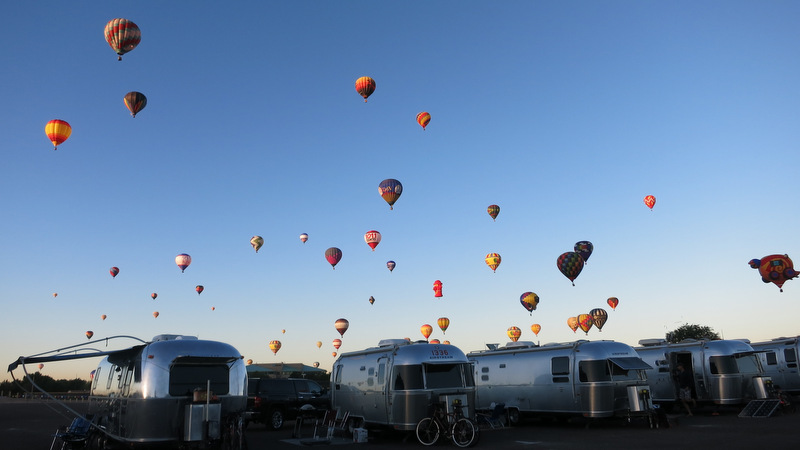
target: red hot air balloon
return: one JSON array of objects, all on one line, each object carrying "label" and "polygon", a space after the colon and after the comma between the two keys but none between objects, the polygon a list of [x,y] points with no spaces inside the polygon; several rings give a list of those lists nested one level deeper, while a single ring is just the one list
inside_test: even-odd
[{"label": "red hot air balloon", "polygon": [[444,334],[449,326],[450,322],[449,318],[445,317],[442,317],[437,320],[438,327],[439,326]]},{"label": "red hot air balloon", "polygon": [[532,324],[531,326],[531,330],[534,334],[538,336],[538,334],[541,330],[541,325],[539,324]]},{"label": "red hot air balloon", "polygon": [[575,278],[579,275],[582,270],[585,262],[578,252],[564,252],[557,260],[557,266],[563,275],[567,277],[571,281],[573,286]]},{"label": "red hot air balloon", "polygon": [[337,338],[338,339],[334,339],[332,343],[333,343],[334,348],[337,350],[341,347],[342,343],[342,340]]},{"label": "red hot air balloon", "polygon": [[437,297],[441,297],[443,296],[442,291],[443,285],[441,281],[440,280],[436,280],[433,284],[434,296]]},{"label": "red hot air balloon", "polygon": [[577,318],[579,328],[583,331],[588,335],[588,332],[594,324],[592,316],[589,314],[579,314]]},{"label": "red hot air balloon", "polygon": [[508,337],[514,342],[517,342],[521,335],[521,331],[517,326],[513,326],[508,328],[507,333]]},{"label": "red hot air balloon", "polygon": [[152,293],[151,296],[152,299],[155,300],[156,300],[156,299],[158,296],[158,294],[156,293]]},{"label": "red hot air balloon", "polygon": [[384,200],[390,205],[390,209],[393,209],[393,204],[398,200],[401,195],[403,191],[403,186],[398,180],[394,179],[384,179],[379,185],[379,193]]},{"label": "red hot air balloon", "polygon": [[644,197],[644,202],[646,206],[652,210],[656,202],[656,198],[652,195],[648,195]]},{"label": "red hot air balloon", "polygon": [[204,290],[204,286],[202,285],[197,285],[195,289],[198,295],[200,295]]},{"label": "red hot air balloon", "polygon": [[91,339],[92,338],[94,334],[93,331],[86,331],[85,336],[86,334],[87,339]]},{"label": "red hot air balloon", "polygon": [[787,254],[782,255],[776,254],[772,254],[759,259],[754,259],[749,262],[750,267],[758,270],[764,283],[773,282],[779,289],[783,293],[782,287],[785,282],[798,276],[798,272],[793,267],[793,261],[789,258]]},{"label": "red hot air balloon", "polygon": [[42,370],[44,366],[44,365],[45,364],[39,363],[37,367],[38,367],[39,370]]},{"label": "red hot air balloon", "polygon": [[425,130],[427,126],[431,119],[431,115],[427,112],[421,112],[416,115],[416,120],[420,126],[422,126],[423,130]]},{"label": "red hot air balloon", "polygon": [[183,253],[176,256],[175,261],[178,267],[181,269],[182,273],[184,272],[186,268],[190,265],[192,260],[190,255]]},{"label": "red hot air balloon", "polygon": [[118,267],[111,267],[111,268],[109,271],[110,275],[111,273],[112,278],[114,278],[118,275],[120,271]]},{"label": "red hot air balloon", "polygon": [[428,324],[425,324],[420,327],[420,331],[427,341],[433,330],[432,326]]},{"label": "red hot air balloon", "polygon": [[68,139],[71,134],[72,129],[69,123],[63,120],[56,119],[48,122],[45,127],[45,132],[48,138],[54,144],[54,150],[57,150],[58,145],[59,145]]},{"label": "red hot air balloon", "polygon": [[376,88],[376,84],[375,80],[368,76],[364,76],[357,79],[355,83],[355,88],[358,93],[363,97],[365,102],[367,102],[367,98],[374,92]]},{"label": "red hot air balloon", "polygon": [[364,239],[368,246],[374,251],[375,247],[380,243],[381,239],[381,233],[375,230],[370,230],[364,234]]},{"label": "red hot air balloon", "polygon": [[500,206],[492,204],[494,205],[492,205],[488,206],[487,210],[488,214],[492,217],[493,221],[494,221],[499,214],[500,210]]},{"label": "red hot air balloon", "polygon": [[619,299],[615,297],[611,297],[607,299],[607,302],[610,307],[612,307],[612,310],[616,310],[615,309],[619,303]]},{"label": "red hot air balloon", "polygon": [[120,18],[110,20],[105,27],[104,34],[106,40],[113,50],[119,55],[117,60],[122,61],[122,55],[134,49],[141,42],[141,32],[136,24],[129,20]]},{"label": "red hot air balloon", "polygon": [[325,250],[325,258],[333,268],[335,271],[335,267],[342,258],[342,251],[338,248],[332,247]]},{"label": "red hot air balloon", "polygon": [[157,311],[154,311],[152,314],[154,318],[156,318],[161,314]]},{"label": "red hot air balloon", "polygon": [[129,110],[132,116],[135,118],[137,113],[141,111],[145,107],[147,103],[147,99],[145,95],[139,92],[133,91],[128,93],[124,97],[124,104]]},{"label": "red hot air balloon", "polygon": [[525,309],[529,311],[532,316],[532,310],[535,310],[540,300],[538,295],[532,292],[524,292],[520,297],[520,302]]},{"label": "red hot air balloon", "polygon": [[343,318],[339,318],[341,319],[336,320],[335,325],[337,332],[339,332],[342,337],[349,327],[349,321]]}]

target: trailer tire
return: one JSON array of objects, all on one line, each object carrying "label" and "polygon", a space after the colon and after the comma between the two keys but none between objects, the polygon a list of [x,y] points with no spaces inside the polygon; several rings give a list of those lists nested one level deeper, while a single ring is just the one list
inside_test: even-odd
[{"label": "trailer tire", "polygon": [[271,410],[267,419],[266,424],[267,428],[273,431],[280,430],[283,426],[285,418],[282,410],[277,408]]},{"label": "trailer tire", "polygon": [[515,426],[519,424],[520,418],[520,414],[518,409],[514,408],[510,408],[507,410],[508,422],[510,426]]}]

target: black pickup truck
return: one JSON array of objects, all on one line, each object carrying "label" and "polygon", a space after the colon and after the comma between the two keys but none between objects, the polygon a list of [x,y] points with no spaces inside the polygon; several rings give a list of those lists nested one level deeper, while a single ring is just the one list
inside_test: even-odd
[{"label": "black pickup truck", "polygon": [[247,409],[245,417],[246,422],[260,422],[265,424],[269,430],[279,430],[283,425],[285,420],[291,420],[302,414],[322,416],[326,410],[330,408],[330,396],[326,389],[315,381],[298,378],[279,379],[261,378],[249,378],[248,383],[248,396]]}]

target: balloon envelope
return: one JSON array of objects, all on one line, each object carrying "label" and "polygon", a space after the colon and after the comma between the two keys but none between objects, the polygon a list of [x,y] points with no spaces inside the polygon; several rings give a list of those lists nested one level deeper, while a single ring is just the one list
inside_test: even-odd
[{"label": "balloon envelope", "polygon": [[56,119],[48,122],[45,127],[45,132],[48,138],[54,144],[54,150],[56,150],[59,145],[68,139],[71,134],[72,128],[66,121]]},{"label": "balloon envelope", "polygon": [[271,342],[270,340],[269,346],[270,350],[275,354],[279,351],[282,345],[280,341],[276,340],[272,340]]},{"label": "balloon envelope", "polygon": [[596,308],[591,310],[589,314],[591,315],[594,325],[600,331],[602,331],[602,328],[606,322],[608,317],[607,313],[604,309],[600,308]]},{"label": "balloon envelope", "polygon": [[111,20],[106,24],[104,32],[105,38],[108,43],[115,52],[119,55],[118,60],[122,60],[122,55],[134,49],[141,42],[141,32],[136,24],[129,20],[121,18],[116,18]]},{"label": "balloon envelope", "polygon": [[508,337],[514,342],[517,342],[521,335],[521,331],[517,326],[513,326],[508,328],[507,333]]},{"label": "balloon envelope", "polygon": [[176,265],[181,269],[182,273],[184,272],[186,268],[190,265],[192,260],[190,255],[183,253],[178,255],[177,255],[175,259]]},{"label": "balloon envelope", "polygon": [[574,246],[574,251],[578,253],[583,259],[586,264],[593,251],[593,244],[588,241],[578,241]]},{"label": "balloon envelope", "polygon": [[145,107],[147,103],[147,99],[145,95],[139,92],[133,91],[126,94],[123,100],[125,105],[129,110],[132,116],[135,118],[137,113],[141,111]]},{"label": "balloon envelope", "polygon": [[156,318],[160,315],[158,311],[156,311],[152,313],[153,317]]},{"label": "balloon envelope", "polygon": [[257,253],[259,249],[263,246],[264,240],[261,236],[256,236],[251,237],[250,243]]},{"label": "balloon envelope", "polygon": [[379,193],[384,200],[390,205],[390,209],[393,209],[393,204],[398,200],[401,195],[403,191],[403,186],[398,180],[394,179],[384,179],[379,185]]},{"label": "balloon envelope", "polygon": [[486,255],[485,260],[486,264],[495,272],[497,267],[500,265],[501,261],[501,256],[497,253],[490,253]]},{"label": "balloon envelope", "polygon": [[202,285],[197,285],[195,289],[199,296],[204,290],[204,286]]},{"label": "balloon envelope", "polygon": [[571,317],[567,319],[567,324],[571,330],[575,333],[579,326],[579,325],[577,317]]},{"label": "balloon envelope", "polygon": [[319,349],[320,347],[321,349],[322,343],[321,341],[317,341],[316,344],[316,345]]},{"label": "balloon envelope", "polygon": [[579,328],[583,331],[588,335],[588,332],[591,328],[593,324],[593,317],[589,314],[579,314],[577,318]]},{"label": "balloon envelope", "polygon": [[45,364],[39,363],[37,367],[38,367],[39,370],[43,369],[44,365]]},{"label": "balloon envelope", "polygon": [[644,197],[644,203],[652,210],[656,202],[656,198],[652,195],[648,195]]},{"label": "balloon envelope", "polygon": [[489,205],[487,209],[488,214],[492,217],[493,220],[495,220],[497,216],[498,216],[500,211],[500,207],[497,205]]},{"label": "balloon envelope", "polygon": [[425,324],[420,327],[420,331],[425,338],[426,340],[430,336],[433,330],[432,326],[428,324]]},{"label": "balloon envelope", "polygon": [[583,269],[584,261],[578,252],[564,252],[557,260],[557,266],[563,275],[567,277],[571,281],[574,287],[574,281]]},{"label": "balloon envelope", "polygon": [[307,233],[304,233],[300,234],[299,238],[303,243],[307,242],[308,238],[308,234]]},{"label": "balloon envelope", "polygon": [[539,324],[532,324],[531,326],[531,330],[534,334],[538,336],[538,334],[541,330],[541,325]]},{"label": "balloon envelope", "polygon": [[115,278],[119,273],[120,272],[119,268],[115,267],[111,267],[111,268],[109,271],[110,275]]},{"label": "balloon envelope", "polygon": [[532,311],[535,310],[540,300],[538,295],[532,292],[524,292],[520,297],[520,302],[525,309],[529,311],[532,316]]},{"label": "balloon envelope", "polygon": [[87,339],[91,339],[92,338],[94,334],[93,331],[86,331],[85,336],[86,334]]},{"label": "balloon envelope", "polygon": [[338,248],[332,247],[325,250],[325,258],[333,268],[335,271],[335,267],[342,258],[342,251]]},{"label": "balloon envelope", "polygon": [[349,327],[349,321],[343,318],[341,318],[335,321],[335,329],[339,332],[342,337]]},{"label": "balloon envelope", "polygon": [[158,296],[158,294],[156,293],[153,293],[152,292],[151,297],[154,301]]},{"label": "balloon envelope", "polygon": [[251,365],[253,364],[253,360],[252,359],[248,359],[246,363],[248,364],[246,365]]},{"label": "balloon envelope", "polygon": [[424,129],[425,129],[431,119],[431,115],[427,112],[421,112],[416,115],[416,120],[420,126]]},{"label": "balloon envelope", "polygon": [[364,234],[364,239],[368,246],[374,251],[375,247],[379,244],[381,240],[381,233],[375,230],[370,230]]},{"label": "balloon envelope", "polygon": [[391,260],[386,263],[387,267],[391,273],[396,266],[396,265],[395,261],[391,261]]},{"label": "balloon envelope", "polygon": [[793,261],[789,258],[787,253],[783,255],[777,254],[772,254],[759,259],[751,260],[749,263],[752,268],[757,268],[761,276],[764,283],[773,282],[779,289],[783,293],[782,287],[785,282],[798,276],[798,272],[793,268]]},{"label": "balloon envelope", "polygon": [[101,320],[106,320],[107,316],[108,315],[102,314],[101,316]]},{"label": "balloon envelope", "polygon": [[371,305],[374,304],[375,300],[373,296],[370,296],[369,300],[368,300]]},{"label": "balloon envelope", "polygon": [[437,320],[437,323],[441,330],[442,330],[444,334],[449,326],[450,322],[449,318],[445,317],[442,317]]},{"label": "balloon envelope", "polygon": [[374,92],[376,88],[376,84],[375,80],[368,76],[364,76],[357,79],[355,83],[355,88],[358,93],[363,97],[365,102],[367,102],[367,98]]},{"label": "balloon envelope", "polygon": [[607,299],[607,302],[610,307],[612,307],[612,310],[616,310],[615,309],[619,303],[619,299],[615,297],[611,297]]},{"label": "balloon envelope", "polygon": [[337,338],[332,341],[334,348],[338,350],[342,344],[342,340]]}]

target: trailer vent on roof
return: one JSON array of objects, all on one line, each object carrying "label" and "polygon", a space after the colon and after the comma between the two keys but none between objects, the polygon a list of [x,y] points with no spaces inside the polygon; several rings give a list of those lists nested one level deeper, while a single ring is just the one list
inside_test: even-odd
[{"label": "trailer vent on roof", "polygon": [[655,338],[657,339],[645,339],[639,340],[638,344],[645,347],[652,346],[664,345],[668,343],[665,339],[661,339]]}]

